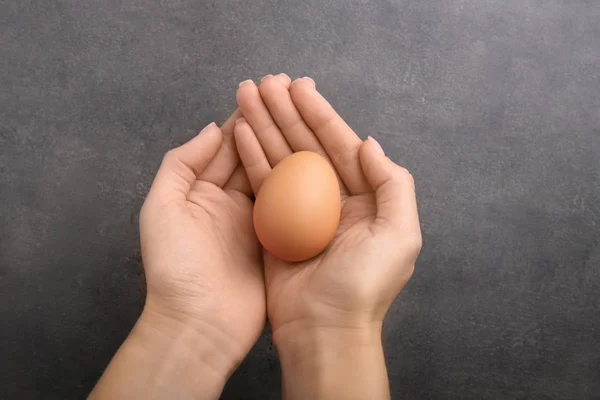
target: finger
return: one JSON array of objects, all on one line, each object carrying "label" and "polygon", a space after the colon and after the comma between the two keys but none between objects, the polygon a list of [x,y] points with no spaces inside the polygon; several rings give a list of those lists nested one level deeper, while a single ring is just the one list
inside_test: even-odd
[{"label": "finger", "polygon": [[243,115],[252,128],[271,166],[275,166],[284,158],[293,152],[281,132],[272,118],[267,108],[263,102],[257,87],[252,81],[244,81],[240,86],[237,93],[237,102],[241,110]]},{"label": "finger", "polygon": [[310,151],[318,153],[327,158],[327,153],[313,132],[304,121],[293,102],[289,91],[279,80],[274,77],[266,77],[259,86],[259,90],[261,97],[273,119],[286,139],[293,151]]},{"label": "finger", "polygon": [[237,108],[223,125],[221,129],[223,136],[223,142],[217,154],[200,176],[199,179],[212,183],[222,188],[230,178],[235,169],[240,163],[240,161],[235,144],[233,131],[234,131],[235,122],[241,115],[241,111]]},{"label": "finger", "polygon": [[371,189],[362,171],[359,158],[359,150],[362,144],[361,140],[356,134],[335,111],[329,103],[316,91],[313,80],[309,78],[303,78],[293,82],[290,88],[290,95],[301,116],[314,133],[328,155],[345,185],[353,195],[370,191]]},{"label": "finger", "polygon": [[272,77],[283,84],[288,90],[290,86],[292,81],[288,75],[284,73],[281,73],[277,75],[271,75],[271,74],[264,76],[261,80],[261,82],[267,79]]},{"label": "finger", "polygon": [[254,195],[258,193],[263,181],[271,171],[271,167],[264,151],[252,128],[245,119],[241,118],[237,121],[235,128],[235,138],[238,151],[243,165],[251,185]]},{"label": "finger", "polygon": [[247,175],[243,165],[240,163],[234,172],[231,177],[224,186],[223,190],[227,191],[230,190],[234,190],[240,192],[249,197],[253,197],[253,191],[251,186]]},{"label": "finger", "polygon": [[[333,165],[327,153],[315,135],[305,122],[293,102],[289,90],[275,77],[265,77],[262,81],[259,87],[259,91],[263,100],[276,124],[277,124],[293,151],[309,151],[317,153],[321,155]],[[340,176],[336,172],[341,192],[345,194],[347,190],[344,185]]]},{"label": "finger", "polygon": [[166,200],[173,198],[185,198],[191,187],[204,170],[214,158],[218,151],[222,143],[222,134],[220,129],[213,123],[205,128],[194,138],[180,147],[170,150],[164,157],[160,168],[155,178],[149,195],[158,196]]},{"label": "finger", "polygon": [[376,194],[377,208],[377,222],[386,227],[401,228],[408,228],[407,232],[414,231],[420,234],[414,181],[410,173],[405,169],[399,166],[386,157],[380,145],[370,136],[364,143],[360,150],[360,159],[363,170],[370,185]]}]

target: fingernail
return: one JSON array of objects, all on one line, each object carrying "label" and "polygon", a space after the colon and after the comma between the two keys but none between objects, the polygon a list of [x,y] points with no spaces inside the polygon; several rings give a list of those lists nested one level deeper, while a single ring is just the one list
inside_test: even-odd
[{"label": "fingernail", "polygon": [[216,124],[217,123],[213,122],[211,123],[202,129],[199,134],[201,134],[209,130],[214,127],[216,127]]},{"label": "fingernail", "polygon": [[279,76],[285,77],[288,81],[291,81],[291,79],[288,75],[284,73],[280,73]]},{"label": "fingernail", "polygon": [[316,87],[316,83],[315,82],[312,78],[308,77],[303,77],[302,79],[309,81],[314,86],[312,87]]},{"label": "fingernail", "polygon": [[373,137],[369,136],[368,139],[368,140],[372,141],[372,142],[376,147],[377,151],[383,155],[385,154],[383,149],[377,140],[376,141]]},{"label": "fingernail", "polygon": [[273,76],[272,74],[268,74],[261,78],[261,82],[265,80],[267,78]]},{"label": "fingernail", "polygon": [[239,86],[240,87],[246,84],[253,82],[253,80],[249,79],[247,80],[246,80],[240,83]]},{"label": "fingernail", "polygon": [[245,118],[241,117],[242,118],[238,118],[235,122],[236,126],[238,123],[242,123],[246,122]]}]

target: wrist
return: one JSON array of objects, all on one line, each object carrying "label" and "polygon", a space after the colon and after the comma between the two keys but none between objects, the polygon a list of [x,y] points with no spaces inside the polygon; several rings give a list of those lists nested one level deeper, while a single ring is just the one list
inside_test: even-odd
[{"label": "wrist", "polygon": [[305,398],[324,399],[334,398],[339,399],[369,398],[374,399],[389,399],[389,388],[381,338],[381,324],[372,324],[354,327],[310,326],[299,324],[289,324],[274,331],[273,340],[278,352],[282,370],[284,394],[285,399]]},{"label": "wrist", "polygon": [[382,328],[381,324],[369,324],[358,326],[328,326],[313,324],[305,322],[291,322],[283,326],[275,328],[272,335],[274,344],[280,356],[284,358],[286,363],[294,365],[319,362],[321,358],[328,357],[338,352],[342,352],[350,348],[364,348],[369,349],[381,347],[381,334]]},{"label": "wrist", "polygon": [[218,399],[229,376],[233,370],[232,363],[225,357],[217,342],[199,333],[195,327],[188,326],[145,309],[128,337],[114,357],[91,394],[89,399],[106,399],[121,398],[134,399],[157,398],[197,399]]},{"label": "wrist", "polygon": [[198,343],[202,343],[202,355],[198,354],[202,361],[219,373],[223,375],[228,379],[244,358],[248,351],[235,336],[224,327],[221,313],[198,308],[192,311],[182,311],[178,308],[165,306],[163,302],[148,294],[140,320],[147,325],[151,326],[158,332],[183,346],[191,347],[191,350],[198,348]]},{"label": "wrist", "polygon": [[175,318],[154,313],[150,310],[144,310],[137,323],[150,345],[157,344],[164,345],[172,348],[174,354],[180,354],[188,358],[198,367],[207,371],[211,371],[215,378],[222,377],[224,381],[232,374],[238,364],[234,358],[231,344],[226,336],[209,324],[198,321],[185,322]]}]

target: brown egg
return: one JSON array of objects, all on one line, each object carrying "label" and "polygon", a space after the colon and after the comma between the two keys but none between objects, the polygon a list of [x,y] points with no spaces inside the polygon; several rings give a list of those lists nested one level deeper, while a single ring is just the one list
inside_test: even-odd
[{"label": "brown egg", "polygon": [[279,259],[292,262],[301,261],[314,257],[324,250],[332,239],[339,225],[341,206],[339,185],[335,172],[327,160],[314,152],[302,151],[288,156],[275,167],[265,180],[256,198],[253,217],[256,233],[264,248]]}]

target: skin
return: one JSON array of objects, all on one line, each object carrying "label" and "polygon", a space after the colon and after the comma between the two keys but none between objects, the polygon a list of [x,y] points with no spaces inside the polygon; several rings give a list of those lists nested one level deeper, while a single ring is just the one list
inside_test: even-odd
[{"label": "skin", "polygon": [[[266,77],[258,87],[252,81],[241,84],[237,94],[239,108],[220,129],[212,123],[193,139],[166,154],[140,214],[140,235],[148,289],[145,307],[133,330],[114,357],[89,398],[94,399],[151,399],[155,398],[218,399],[225,383],[261,334],[267,313],[282,365],[285,399],[314,399],[389,398],[389,391],[381,341],[381,324],[392,301],[411,276],[421,243],[413,180],[406,170],[391,162],[372,138],[363,143],[319,94],[310,78],[293,82],[284,74]],[[334,241],[322,255],[302,263],[285,263],[263,252],[252,227],[252,199],[272,167],[293,151],[312,150],[328,158],[337,172],[343,204],[342,219]]]},{"label": "skin", "polygon": [[[147,284],[147,296],[143,312],[132,331],[111,362],[91,394],[89,399],[151,399],[155,398],[200,399],[218,399],[226,381],[246,355],[264,328],[266,312],[262,251],[252,225],[253,194],[245,171],[240,162],[233,135],[235,122],[242,114],[237,109],[220,129],[214,124],[209,125],[199,135],[180,147],[169,151],[165,156],[140,213],[140,237]],[[289,87],[289,79],[282,79],[282,86]]]},{"label": "skin", "polygon": [[[389,398],[389,390],[381,342],[381,330],[383,319],[393,300],[411,277],[416,259],[421,248],[421,238],[413,179],[406,169],[399,167],[386,157],[377,142],[371,138],[363,142],[317,91],[313,81],[307,78],[294,81],[289,90],[276,79],[268,77],[257,87],[250,81],[241,86],[236,97],[245,119],[238,119],[235,129],[237,148],[255,194],[276,163],[293,152],[307,150],[316,152],[328,158],[338,174],[342,199],[342,213],[339,228],[331,244],[321,255],[302,263],[288,263],[277,259],[268,253],[264,254],[268,317],[273,329],[273,337],[281,359],[284,384],[284,397],[290,399],[312,398],[317,399]],[[288,147],[283,145],[283,140],[270,141],[277,136],[286,140]]]},{"label": "skin", "polygon": [[243,168],[238,168],[239,160],[233,139],[233,125],[240,112],[236,112],[221,129],[212,124],[189,142],[167,153],[143,207],[140,218],[140,234],[148,290],[144,311],[132,332],[113,359],[91,395],[90,399],[141,398],[217,399],[227,379],[248,352],[262,331],[265,323],[265,296],[261,249],[253,230],[251,191]]}]

